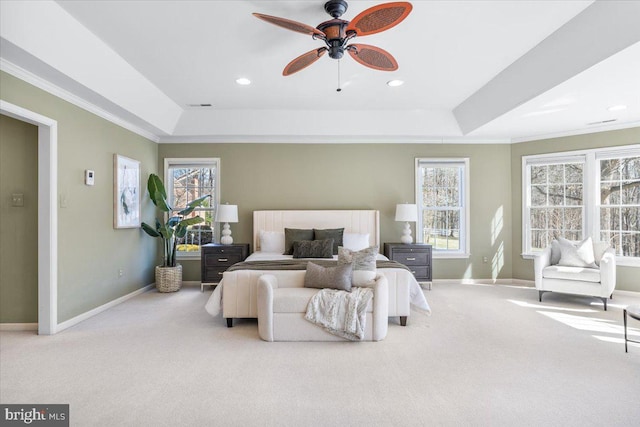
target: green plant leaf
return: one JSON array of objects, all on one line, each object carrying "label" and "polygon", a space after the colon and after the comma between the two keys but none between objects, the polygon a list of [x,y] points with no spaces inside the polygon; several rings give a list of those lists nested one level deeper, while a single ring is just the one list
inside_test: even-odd
[{"label": "green plant leaf", "polygon": [[210,195],[206,195],[206,196],[201,197],[190,202],[184,210],[178,212],[178,216],[179,215],[185,216],[190,214],[195,208],[200,206],[211,197]]},{"label": "green plant leaf", "polygon": [[197,217],[187,218],[182,220],[178,225],[178,226],[182,226],[186,228],[188,226],[198,224],[204,221],[204,219],[199,216],[195,216]]},{"label": "green plant leaf", "polygon": [[163,239],[168,240],[169,240],[173,237],[174,233],[174,232],[173,228],[168,226],[169,225],[163,225],[159,228],[158,232],[162,235]]},{"label": "green plant leaf", "polygon": [[150,174],[148,181],[148,190],[150,195],[157,193],[160,193],[165,200],[167,196],[166,191],[162,182],[158,175],[154,174]]},{"label": "green plant leaf", "polygon": [[141,224],[142,229],[149,235],[152,237],[161,237],[160,233],[157,232],[156,229],[153,228],[147,224],[143,222]]},{"label": "green plant leaf", "polygon": [[171,209],[166,200],[167,196],[165,188],[162,182],[159,177],[155,174],[150,174],[147,185],[150,198],[154,204],[164,212],[169,212]]},{"label": "green plant leaf", "polygon": [[182,238],[186,235],[187,231],[187,226],[182,224],[183,223],[180,223],[176,226],[175,230],[175,234],[176,238]]}]

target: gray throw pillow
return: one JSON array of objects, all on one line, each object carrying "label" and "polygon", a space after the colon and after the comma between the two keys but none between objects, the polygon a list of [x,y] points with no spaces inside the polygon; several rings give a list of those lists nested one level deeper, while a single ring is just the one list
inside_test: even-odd
[{"label": "gray throw pillow", "polygon": [[340,228],[336,229],[314,229],[314,240],[334,239],[333,251],[333,255],[338,255],[338,246],[343,246],[343,240],[344,228]]},{"label": "gray throw pillow", "polygon": [[323,239],[325,240],[301,241],[297,241],[293,242],[293,258],[333,258],[333,239]]},{"label": "gray throw pillow", "polygon": [[349,264],[353,266],[352,282],[353,286],[369,286],[375,281],[376,275],[376,260],[379,248],[377,246],[373,246],[359,251],[353,251],[343,247],[339,247],[338,258],[338,265],[344,265]]},{"label": "gray throw pillow", "polygon": [[313,229],[297,229],[285,228],[285,248],[284,255],[293,255],[293,242],[307,240],[312,242],[314,235]]},{"label": "gray throw pillow", "polygon": [[352,287],[351,280],[352,267],[350,264],[333,267],[323,267],[313,263],[308,262],[304,282],[304,287],[311,288],[316,288],[320,289],[325,288],[336,289],[351,292]]}]

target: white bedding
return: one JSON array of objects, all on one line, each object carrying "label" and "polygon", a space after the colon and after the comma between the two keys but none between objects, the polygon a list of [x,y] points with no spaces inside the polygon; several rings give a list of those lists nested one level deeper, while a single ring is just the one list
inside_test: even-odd
[{"label": "white bedding", "polygon": [[[411,306],[424,312],[429,314],[432,312],[422,289],[417,281],[414,279],[410,281],[409,298]],[[221,311],[223,302],[222,289],[222,281],[214,290],[211,296],[205,306],[206,311],[213,316],[217,316]],[[280,260],[292,259],[292,255],[283,255],[278,253],[254,252],[245,261]],[[388,258],[381,254],[378,254],[377,260],[388,260]],[[337,260],[337,255],[333,257]]]}]

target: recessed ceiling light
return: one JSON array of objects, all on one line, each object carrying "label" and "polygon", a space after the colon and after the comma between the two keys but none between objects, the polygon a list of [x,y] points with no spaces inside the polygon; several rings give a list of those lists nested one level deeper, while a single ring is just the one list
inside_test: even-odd
[{"label": "recessed ceiling light", "polygon": [[557,108],[542,110],[535,111],[527,113],[521,116],[522,117],[530,117],[543,115],[550,114],[566,110],[568,109],[565,107],[563,108]]},{"label": "recessed ceiling light", "polygon": [[250,85],[251,83],[251,81],[247,78],[238,78],[237,80],[236,78],[236,83],[240,85]]},{"label": "recessed ceiling light", "polygon": [[625,105],[617,105],[609,107],[608,108],[607,110],[612,112],[615,111],[619,111],[627,109],[627,106]]},{"label": "recessed ceiling light", "polygon": [[396,87],[400,86],[404,84],[404,81],[400,80],[391,80],[387,82],[387,85],[391,87]]}]

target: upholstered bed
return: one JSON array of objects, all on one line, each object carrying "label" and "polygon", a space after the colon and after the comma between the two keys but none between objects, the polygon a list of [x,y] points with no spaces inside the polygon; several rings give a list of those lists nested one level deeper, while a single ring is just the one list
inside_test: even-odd
[{"label": "upholstered bed", "polygon": [[[370,246],[380,246],[379,225],[379,211],[373,210],[271,210],[269,211],[254,211],[253,220],[253,246],[255,250],[243,264],[248,267],[252,264],[264,265],[265,261],[277,263],[279,261],[291,262],[292,255],[283,255],[281,251],[277,251],[267,239],[284,233],[285,228],[304,229],[327,229],[344,228],[344,246],[352,245],[355,251]],[[233,268],[223,274],[223,279],[215,289],[206,305],[206,310],[213,316],[217,316],[221,313],[231,327],[233,318],[257,318],[257,293],[259,277],[266,273],[276,276],[282,286],[302,286],[303,273],[299,270],[283,269],[256,269],[255,265],[250,268]],[[378,261],[383,267],[376,271],[387,278],[389,287],[389,317],[399,317],[401,325],[405,325],[411,310],[411,306],[429,313],[430,309],[422,290],[411,272],[403,266],[389,261],[384,256],[379,254]]]}]

